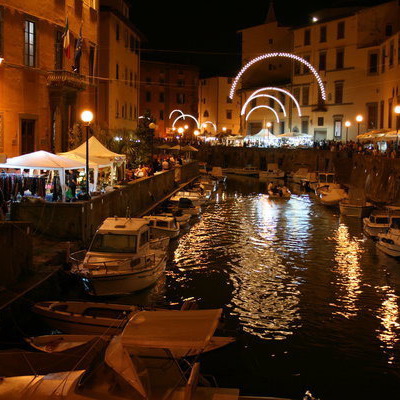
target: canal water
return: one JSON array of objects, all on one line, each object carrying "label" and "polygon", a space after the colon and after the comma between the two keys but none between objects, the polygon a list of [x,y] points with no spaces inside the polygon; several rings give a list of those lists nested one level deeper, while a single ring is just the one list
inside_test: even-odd
[{"label": "canal water", "polygon": [[237,337],[237,343],[203,357],[202,371],[217,377],[218,386],[239,387],[243,394],[285,396],[301,400],[306,390],[322,400],[345,399],[381,399],[399,397],[400,381],[400,263],[376,250],[374,242],[363,235],[361,220],[341,217],[338,212],[320,205],[312,195],[300,192],[299,187],[293,187],[293,194],[290,200],[270,200],[264,193],[265,185],[253,178],[231,177],[225,186],[217,191],[213,200],[205,207],[202,216],[172,247],[166,277],[150,290],[139,295],[120,298],[121,302],[132,302],[167,304],[181,303],[185,298],[194,297],[199,300],[201,308],[223,307],[226,333]]}]

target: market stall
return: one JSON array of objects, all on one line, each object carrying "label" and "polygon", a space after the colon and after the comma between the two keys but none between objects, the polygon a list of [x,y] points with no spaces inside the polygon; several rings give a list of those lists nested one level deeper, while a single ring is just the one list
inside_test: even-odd
[{"label": "market stall", "polygon": [[[29,183],[28,179],[30,178],[32,186],[37,186],[37,194],[41,197],[45,197],[45,190],[43,186],[43,182],[40,178],[40,174],[35,176],[35,171],[57,171],[61,189],[62,199],[65,200],[66,187],[65,186],[65,170],[83,169],[85,165],[81,161],[75,160],[50,153],[41,150],[35,152],[16,157],[10,158],[9,157],[5,163],[0,164],[0,169],[15,170],[20,170],[20,174],[14,173],[8,174],[3,172],[3,178],[5,178],[7,174],[10,179],[5,183],[8,185],[15,184],[18,189],[14,189],[14,195],[17,190],[20,195],[22,190]],[[23,170],[29,170],[29,176],[23,175]],[[36,183],[32,178],[38,178]]]}]

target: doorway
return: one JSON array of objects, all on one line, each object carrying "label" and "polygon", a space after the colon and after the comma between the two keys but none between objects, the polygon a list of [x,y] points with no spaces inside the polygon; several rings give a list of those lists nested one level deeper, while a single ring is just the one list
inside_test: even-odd
[{"label": "doorway", "polygon": [[33,119],[21,119],[21,154],[26,154],[35,151],[35,122],[37,122]]}]

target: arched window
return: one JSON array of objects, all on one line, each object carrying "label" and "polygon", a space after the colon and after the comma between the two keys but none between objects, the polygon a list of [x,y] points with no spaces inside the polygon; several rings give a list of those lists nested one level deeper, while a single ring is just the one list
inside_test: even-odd
[{"label": "arched window", "polygon": [[208,110],[205,110],[203,114],[203,117],[209,117],[209,114]]}]

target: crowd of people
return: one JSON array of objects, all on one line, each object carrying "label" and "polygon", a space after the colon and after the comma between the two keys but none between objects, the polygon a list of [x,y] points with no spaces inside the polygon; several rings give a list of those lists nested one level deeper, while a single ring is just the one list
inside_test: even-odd
[{"label": "crowd of people", "polygon": [[173,168],[177,165],[182,165],[183,161],[180,155],[175,156],[173,155],[153,155],[152,162],[139,164],[136,169],[132,164],[127,164],[125,172],[125,177],[127,181],[131,181],[135,179],[151,176],[158,172],[169,170]]}]

